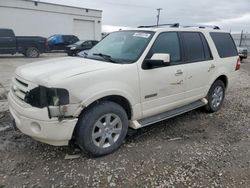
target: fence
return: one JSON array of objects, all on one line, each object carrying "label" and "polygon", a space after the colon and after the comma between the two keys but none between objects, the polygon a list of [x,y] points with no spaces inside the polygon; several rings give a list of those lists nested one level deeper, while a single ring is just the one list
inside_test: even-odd
[{"label": "fence", "polygon": [[242,33],[244,32],[240,33],[232,34],[232,36],[238,48],[239,47],[245,47],[249,50],[247,51],[250,51],[250,34],[248,33]]}]

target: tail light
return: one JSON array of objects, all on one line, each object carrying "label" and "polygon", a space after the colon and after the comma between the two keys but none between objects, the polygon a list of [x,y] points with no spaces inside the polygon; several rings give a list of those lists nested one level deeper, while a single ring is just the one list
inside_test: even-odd
[{"label": "tail light", "polygon": [[235,71],[239,70],[241,65],[241,61],[239,57],[237,60],[237,61],[235,69]]}]

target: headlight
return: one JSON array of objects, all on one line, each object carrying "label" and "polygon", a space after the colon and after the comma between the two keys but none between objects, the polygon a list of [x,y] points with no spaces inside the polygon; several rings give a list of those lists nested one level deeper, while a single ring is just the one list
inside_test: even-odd
[{"label": "headlight", "polygon": [[76,49],[76,47],[72,47],[69,49],[74,50]]},{"label": "headlight", "polygon": [[69,104],[69,93],[66,89],[56,88],[48,88],[41,86],[38,87],[33,89],[29,92],[27,93],[25,97],[25,101],[29,104],[35,107],[42,108],[50,106],[57,106]]}]

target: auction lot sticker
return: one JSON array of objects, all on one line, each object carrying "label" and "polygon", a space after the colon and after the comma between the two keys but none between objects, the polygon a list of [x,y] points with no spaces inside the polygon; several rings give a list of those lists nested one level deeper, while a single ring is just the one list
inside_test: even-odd
[{"label": "auction lot sticker", "polygon": [[134,33],[134,35],[132,36],[136,37],[149,38],[151,34],[147,33]]}]

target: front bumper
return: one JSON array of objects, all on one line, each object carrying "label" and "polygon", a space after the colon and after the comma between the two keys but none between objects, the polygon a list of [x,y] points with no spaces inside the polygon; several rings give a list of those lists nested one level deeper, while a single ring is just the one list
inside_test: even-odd
[{"label": "front bumper", "polygon": [[10,90],[8,95],[9,107],[10,112],[15,122],[16,126],[20,131],[38,141],[52,145],[59,146],[68,145],[69,140],[71,140],[74,129],[78,119],[77,118],[71,119],[67,119],[60,121],[56,118],[49,119],[48,112],[47,108],[37,108],[30,106],[23,106],[13,94]]}]

